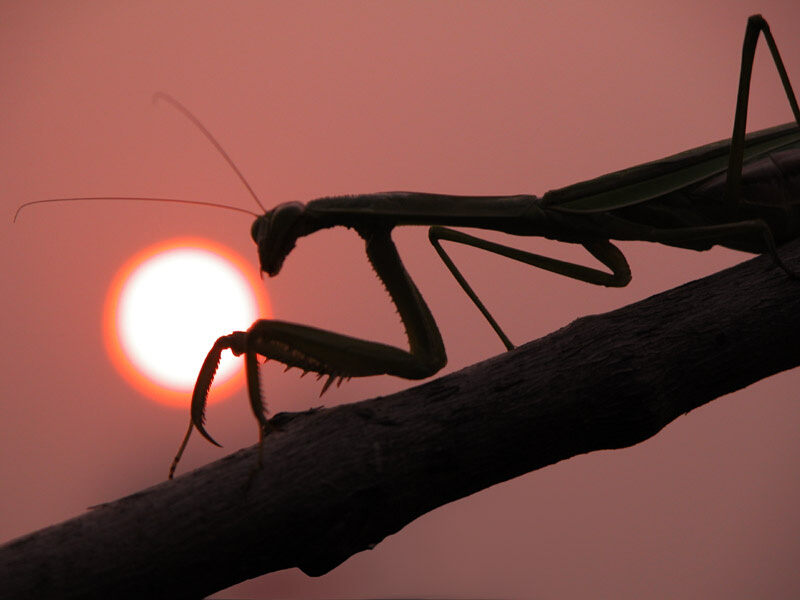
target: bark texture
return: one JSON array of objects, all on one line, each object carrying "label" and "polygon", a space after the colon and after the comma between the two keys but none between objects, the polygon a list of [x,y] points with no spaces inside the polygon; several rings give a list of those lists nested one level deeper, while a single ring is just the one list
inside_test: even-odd
[{"label": "bark texture", "polygon": [[[800,364],[800,285],[763,257],[606,314],[581,318],[567,327],[502,355],[397,394],[310,413],[283,414],[283,431],[267,437],[264,467],[253,475],[257,447],[243,450],[202,468],[88,512],[82,516],[20,538],[0,548],[0,598],[165,598],[198,598],[268,572],[297,566],[311,576],[327,573],[355,553],[370,548],[426,512],[487,487],[581,453],[629,446],[651,437],[677,417],[720,396]],[[780,252],[787,263],[800,271],[800,242],[788,245]]]}]

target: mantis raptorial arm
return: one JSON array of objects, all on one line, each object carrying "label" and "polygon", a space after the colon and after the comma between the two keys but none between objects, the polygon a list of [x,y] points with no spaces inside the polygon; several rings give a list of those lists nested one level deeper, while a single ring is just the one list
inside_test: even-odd
[{"label": "mantis raptorial arm", "polygon": [[204,415],[207,398],[223,350],[229,349],[237,356],[244,355],[248,393],[252,410],[258,422],[260,444],[271,429],[261,393],[257,357],[278,361],[290,368],[295,367],[327,377],[322,393],[337,379],[387,374],[410,379],[422,379],[435,374],[447,363],[443,341],[428,307],[405,269],[390,236],[391,228],[358,232],[366,240],[366,253],[376,273],[384,284],[401,317],[409,343],[408,351],[378,342],[368,341],[308,326],[276,320],[257,320],[247,332],[235,332],[218,339],[204,361],[193,394],[189,427],[170,469],[170,480],[194,427],[211,443],[220,446],[204,429]]}]

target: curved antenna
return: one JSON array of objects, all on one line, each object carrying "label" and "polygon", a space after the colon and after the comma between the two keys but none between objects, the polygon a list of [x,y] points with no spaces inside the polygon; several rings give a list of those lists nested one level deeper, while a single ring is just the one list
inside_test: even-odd
[{"label": "curved antenna", "polygon": [[169,95],[163,92],[156,92],[152,99],[153,103],[157,104],[158,100],[163,99],[179,111],[195,125],[215,147],[234,171],[261,209],[265,212],[267,211],[248,182],[221,145],[204,125],[185,106]]},{"label": "curved antenna", "polygon": [[166,198],[120,196],[116,197],[108,196],[110,197],[78,197],[45,199],[32,201],[22,204],[17,210],[14,216],[13,222],[16,222],[17,217],[23,209],[32,205],[48,203],[79,201],[136,201],[167,202],[183,204],[187,204],[221,208],[248,214],[258,218],[260,215],[246,209],[233,206],[224,205],[201,201]]}]

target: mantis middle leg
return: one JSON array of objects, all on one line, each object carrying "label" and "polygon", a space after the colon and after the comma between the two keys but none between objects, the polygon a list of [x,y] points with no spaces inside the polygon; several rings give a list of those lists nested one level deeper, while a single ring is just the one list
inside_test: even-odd
[{"label": "mantis middle leg", "polygon": [[623,287],[631,281],[630,267],[621,251],[607,240],[598,240],[582,244],[593,256],[610,269],[610,272],[552,258],[496,243],[445,227],[436,226],[429,229],[429,240],[451,273],[468,296],[484,316],[507,349],[511,350],[515,347],[466,280],[442,246],[439,240],[444,240],[459,243],[491,252],[539,268],[592,284],[610,287]]}]

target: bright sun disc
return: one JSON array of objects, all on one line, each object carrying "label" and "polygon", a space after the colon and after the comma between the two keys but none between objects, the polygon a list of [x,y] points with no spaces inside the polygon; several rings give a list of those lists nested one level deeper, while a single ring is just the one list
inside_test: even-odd
[{"label": "bright sun disc", "polygon": [[[261,286],[247,274],[254,269],[229,251],[206,240],[175,240],[144,250],[125,265],[118,275],[109,295],[105,317],[106,339],[114,362],[129,382],[150,397],[169,404],[187,406],[203,360],[217,338],[237,330],[246,330],[257,319],[271,316]],[[218,399],[241,384],[242,359],[225,350],[215,378],[212,399]]]}]

